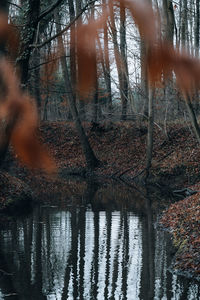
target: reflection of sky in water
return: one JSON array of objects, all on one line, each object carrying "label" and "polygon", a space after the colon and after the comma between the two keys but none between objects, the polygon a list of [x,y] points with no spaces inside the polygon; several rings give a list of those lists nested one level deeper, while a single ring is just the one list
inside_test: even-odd
[{"label": "reflection of sky in water", "polygon": [[[82,207],[76,210],[66,211],[59,211],[55,209],[42,209],[30,218],[12,225],[8,230],[1,231],[1,251],[4,255],[9,271],[13,273],[14,277],[10,276],[9,281],[14,279],[12,289],[11,289],[5,275],[0,274],[0,299],[7,299],[4,295],[13,292],[29,295],[32,287],[36,287],[35,291],[36,295],[33,299],[59,300],[64,299],[93,299],[97,300],[110,299],[142,299],[141,292],[145,287],[144,279],[147,268],[142,263],[149,254],[149,247],[143,235],[152,233],[151,240],[155,231],[145,233],[144,219],[130,212],[121,211],[105,212],[107,211],[94,212],[90,209],[86,210]],[[153,280],[149,281],[154,291],[154,299],[186,299],[191,300],[199,299],[199,285],[185,280],[182,284],[179,277],[167,271],[169,263],[166,251],[168,247],[164,232],[157,231],[155,241],[153,259],[155,270]],[[28,300],[22,296],[16,299]],[[28,281],[22,284],[23,277]]]},{"label": "reflection of sky in water", "polygon": [[[83,299],[90,299],[92,287],[95,283],[94,275],[94,257],[98,262],[98,270],[97,299],[104,299],[104,291],[106,287],[106,275],[107,249],[107,235],[106,212],[99,212],[99,232],[97,257],[96,257],[94,241],[95,237],[94,213],[89,210],[86,213],[85,229],[84,266]],[[53,289],[57,299],[61,299],[62,290],[64,286],[64,278],[65,268],[69,254],[71,241],[67,237],[68,234],[71,238],[70,230],[71,232],[70,223],[66,221],[69,220],[69,215],[61,215],[57,223],[55,218],[52,224],[53,231],[51,235],[52,243],[52,248],[55,249],[53,254],[50,258],[49,263],[44,260],[43,270],[46,270],[48,264],[54,266],[54,270],[48,270],[46,274],[54,272],[53,287],[49,291],[51,294]],[[122,293],[121,288],[122,277],[123,243],[124,238],[122,224],[120,224],[120,212],[113,212],[111,215],[111,231],[109,255],[109,273],[107,285],[108,285],[108,297],[112,296],[113,284],[116,284],[115,295],[115,299],[119,298]],[[141,242],[138,238],[139,236],[139,218],[133,215],[129,215],[129,235],[132,234],[129,238],[129,251],[130,259],[127,263],[127,269],[134,270],[133,272],[128,272],[128,281],[127,285],[128,289],[128,293],[132,299],[133,295],[139,292],[139,282],[140,278],[139,274],[141,267]],[[68,294],[68,299],[73,299],[73,275],[71,270],[70,275]],[[116,260],[118,265],[117,278],[117,283],[113,282],[113,273],[116,267]],[[78,258],[77,265],[77,281],[80,282],[80,261]],[[47,293],[49,282],[46,280],[43,287]],[[80,235],[78,235],[78,245],[77,249],[79,255],[80,253]],[[43,251],[47,248],[44,240]],[[52,299],[52,294],[48,295],[48,299]],[[59,264],[59,258],[62,258],[61,262]],[[65,232],[64,236],[61,232]]]}]

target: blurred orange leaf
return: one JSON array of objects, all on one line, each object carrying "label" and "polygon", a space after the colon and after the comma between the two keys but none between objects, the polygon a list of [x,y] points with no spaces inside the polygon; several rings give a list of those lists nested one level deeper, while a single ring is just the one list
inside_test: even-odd
[{"label": "blurred orange leaf", "polygon": [[48,154],[46,150],[40,143],[38,138],[36,134],[38,123],[37,115],[37,111],[33,100],[27,95],[23,94],[19,88],[19,84],[14,72],[12,65],[7,61],[2,59],[0,62],[0,74],[2,74],[2,78],[7,89],[7,94],[6,101],[3,101],[0,107],[0,119],[6,119],[9,125],[9,129],[11,133],[11,143],[12,143],[17,155],[23,163],[32,168],[38,168],[43,169],[48,172],[54,172],[56,168],[55,164]]},{"label": "blurred orange leaf", "polygon": [[90,20],[88,24],[82,24],[78,26],[77,31],[77,46],[78,68],[78,89],[81,95],[88,95],[89,91],[93,89],[96,81],[95,75],[96,69],[96,41],[98,30],[104,27],[107,19],[107,15],[105,12],[102,17],[97,20]]}]

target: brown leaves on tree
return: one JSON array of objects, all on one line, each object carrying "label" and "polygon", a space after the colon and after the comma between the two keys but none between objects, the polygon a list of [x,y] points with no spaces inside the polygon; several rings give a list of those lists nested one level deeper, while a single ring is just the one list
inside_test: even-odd
[{"label": "brown leaves on tree", "polygon": [[34,101],[27,95],[22,93],[19,88],[19,83],[15,75],[11,64],[7,61],[2,59],[0,62],[0,73],[2,77],[3,82],[6,88],[6,99],[1,101],[0,110],[0,117],[1,121],[7,123],[8,132],[7,132],[10,136],[10,140],[14,148],[19,159],[28,166],[32,168],[38,168],[43,169],[49,173],[55,171],[55,165],[50,157],[47,152],[40,143],[36,134],[38,124],[36,106],[35,108]]}]

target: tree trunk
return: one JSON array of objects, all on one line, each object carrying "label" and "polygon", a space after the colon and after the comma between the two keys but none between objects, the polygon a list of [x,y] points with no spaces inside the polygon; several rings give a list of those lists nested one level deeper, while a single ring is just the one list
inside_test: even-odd
[{"label": "tree trunk", "polygon": [[[145,180],[148,180],[150,168],[151,168],[152,159],[153,147],[153,138],[154,120],[154,102],[155,87],[151,87],[149,82],[148,81],[148,76],[146,72],[146,83],[148,94],[147,93],[148,105],[148,126],[147,141],[146,160],[146,176]],[[146,55],[147,55],[149,48],[148,50],[148,45],[146,42],[145,45]],[[152,1],[150,0],[147,1],[152,5]]]},{"label": "tree trunk", "polygon": [[124,5],[121,2],[120,5],[120,48],[122,63],[122,81],[123,91],[122,89],[123,95],[122,108],[121,119],[124,120],[126,119],[127,113],[128,92],[128,68],[127,64],[126,45],[126,14]]},{"label": "tree trunk", "polygon": [[[97,122],[98,121],[99,105],[99,101],[98,84],[97,66],[97,58],[96,51],[95,52],[95,59],[94,57],[95,63],[94,61],[95,69],[95,74],[94,72],[95,81],[93,95],[93,109],[92,120],[93,122]],[[94,4],[93,2],[91,9],[91,19],[94,20]],[[94,39],[93,43],[95,44],[91,47],[94,48],[96,50],[96,44],[95,46],[96,41]]]},{"label": "tree trunk", "polygon": [[[70,28],[70,73],[71,83],[73,92],[73,96],[75,103],[76,101],[76,87],[77,83],[76,68],[76,38],[75,27],[75,23],[73,23]],[[75,17],[75,13],[74,4],[73,0],[68,0],[69,11],[70,15],[70,22],[72,22],[73,21]]]},{"label": "tree trunk", "polygon": [[[68,90],[68,99],[71,113],[73,117],[76,127],[80,140],[81,144],[85,157],[86,161],[86,165],[89,170],[93,170],[96,167],[100,165],[100,162],[96,157],[89,143],[88,139],[86,135],[83,127],[80,120],[76,105],[74,101],[72,88],[68,72],[68,69],[65,56],[65,51],[63,42],[63,38],[60,34],[58,37],[58,47],[60,52],[61,60],[61,65],[67,92]],[[56,9],[55,15],[56,23],[56,27],[57,33],[61,31],[60,21],[60,17],[58,11]]]},{"label": "tree trunk", "polygon": [[40,14],[40,0],[29,0],[28,3],[28,7],[27,16],[25,21],[26,27],[25,29],[22,33],[22,41],[20,49],[20,54],[18,60],[18,65],[20,69],[21,73],[21,82],[24,87],[26,87],[28,83],[29,75],[29,62],[32,50],[29,46],[34,43],[35,36],[37,31],[39,12]]},{"label": "tree trunk", "polygon": [[[187,109],[189,114],[190,120],[192,124],[194,131],[195,134],[199,143],[200,143],[200,130],[197,119],[195,113],[192,103],[191,98],[191,96],[186,92],[184,95],[184,97]],[[181,28],[181,40],[183,49],[186,45],[187,35],[187,30],[188,26],[187,25],[188,19],[188,15],[187,10],[188,12],[187,4],[187,0],[184,0],[183,3],[183,10]],[[195,42],[196,40],[196,35],[195,37]]]},{"label": "tree trunk", "polygon": [[[164,40],[168,42],[169,44],[173,46],[174,33],[175,25],[175,19],[174,14],[173,5],[171,0],[163,0],[163,11],[164,31]],[[169,75],[168,73],[168,78],[164,78],[165,82],[164,98],[165,108],[164,127],[165,134],[167,139],[168,139],[167,127],[167,123],[168,105],[169,101],[172,100],[171,92],[173,88],[173,78],[172,71]]]},{"label": "tree trunk", "polygon": [[199,7],[199,0],[196,0],[196,9],[195,24],[195,55],[198,59],[199,55],[199,38],[200,30],[199,25],[200,19],[199,21],[200,16]]},{"label": "tree trunk", "polygon": [[194,131],[194,132],[199,143],[200,143],[200,127],[199,127],[197,119],[195,113],[193,106],[191,102],[190,96],[187,94],[184,96],[185,100],[187,109],[189,114],[190,120],[192,124]]},{"label": "tree trunk", "polygon": [[33,73],[31,77],[31,81],[30,83],[31,87],[30,88],[32,91],[36,101],[38,112],[39,117],[41,114],[41,105],[40,88],[40,65],[39,67],[40,61],[40,49],[34,49],[32,56],[32,63],[34,70],[32,71]]},{"label": "tree trunk", "polygon": [[146,42],[142,39],[141,38],[140,47],[140,52],[141,70],[141,94],[143,101],[144,99],[144,104],[142,114],[143,115],[142,119],[145,120],[148,116],[148,89],[147,74],[147,70],[146,53],[147,55]]},{"label": "tree trunk", "polygon": [[[11,131],[10,130],[10,125],[7,119],[0,119],[0,165],[1,165],[5,157],[6,153],[8,149],[10,138]],[[7,1],[3,0],[1,0],[0,5],[0,12],[2,12],[6,14],[8,14],[8,5]],[[0,59],[4,59],[4,57],[6,53],[6,49],[5,40],[4,42],[0,41]],[[1,102],[2,102],[6,92],[5,93],[6,88],[1,78],[0,79],[0,98]]]},{"label": "tree trunk", "polygon": [[126,118],[127,99],[125,94],[124,93],[123,77],[125,72],[125,68],[123,64],[119,46],[117,38],[117,33],[114,16],[113,1],[110,1],[109,3],[110,17],[111,24],[110,24],[112,35],[113,42],[114,46],[114,52],[117,69],[119,82],[120,95],[122,104],[122,114],[121,116],[124,121]]},{"label": "tree trunk", "polygon": [[181,40],[182,48],[185,49],[186,45],[187,38],[188,22],[188,15],[187,0],[183,0],[182,14],[181,31]]},{"label": "tree trunk", "polygon": [[163,0],[163,4],[164,18],[164,39],[171,43],[172,45],[173,43],[174,32],[175,24],[175,20],[173,7],[172,0]]},{"label": "tree trunk", "polygon": [[[108,29],[107,22],[104,27],[104,51],[105,69],[105,80],[108,97],[107,95],[107,106],[109,114],[109,116],[111,116],[112,108],[112,98],[111,85],[110,68],[109,47],[108,49]],[[103,7],[106,8],[106,0],[102,0]]]},{"label": "tree trunk", "polygon": [[[85,118],[85,106],[84,99],[82,99],[82,98],[78,93],[78,97],[77,97],[79,101],[78,103],[79,105],[79,114],[80,118],[84,120]],[[78,15],[82,10],[82,1],[80,0],[75,0],[76,4],[76,15]],[[77,21],[77,26],[81,24],[82,22],[82,16],[80,16]],[[76,79],[79,81],[79,78]],[[77,55],[82,55],[80,54],[79,54]],[[77,40],[77,37],[76,38]]]},{"label": "tree trunk", "polygon": [[153,138],[154,112],[154,107],[153,103],[154,95],[154,88],[150,87],[152,88],[149,88],[148,103],[148,125],[147,142],[146,160],[146,179],[147,179],[149,175],[149,171],[151,167],[152,158],[153,146]]}]

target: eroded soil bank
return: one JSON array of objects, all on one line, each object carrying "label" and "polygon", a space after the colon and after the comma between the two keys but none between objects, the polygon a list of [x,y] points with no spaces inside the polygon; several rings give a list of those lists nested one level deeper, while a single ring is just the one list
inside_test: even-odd
[{"label": "eroded soil bank", "polygon": [[[161,190],[164,196],[174,196],[180,200],[170,206],[161,219],[162,224],[171,229],[174,239],[174,243],[178,250],[176,255],[177,259],[175,267],[191,271],[196,274],[200,274],[200,191],[200,158],[199,145],[187,124],[171,124],[168,129],[168,137],[160,127],[155,127],[153,159],[149,186],[154,186]],[[38,171],[31,171],[19,164],[11,148],[4,165],[4,171],[1,172],[0,209],[14,209],[13,201],[22,204],[28,200],[39,197],[45,201],[49,201],[51,192],[59,192],[61,187],[65,195],[71,192],[67,185],[65,188],[62,179],[63,175],[75,175],[81,178],[91,176],[85,170],[84,158],[76,131],[72,123],[59,122],[54,123],[43,123],[40,128],[41,139],[55,160],[58,167],[58,175],[49,177]],[[146,138],[147,130],[145,124],[141,126],[129,121],[121,123],[84,124],[88,136],[93,149],[98,159],[102,162],[102,166],[96,169],[92,175],[93,178],[121,180],[128,184],[144,184]],[[183,199],[193,191],[197,193],[185,199]],[[44,196],[48,190],[48,197]]]}]

